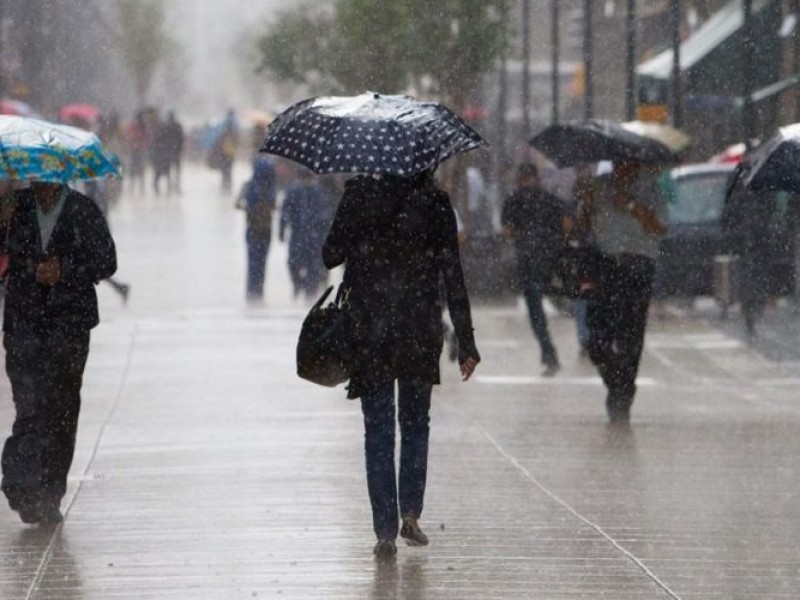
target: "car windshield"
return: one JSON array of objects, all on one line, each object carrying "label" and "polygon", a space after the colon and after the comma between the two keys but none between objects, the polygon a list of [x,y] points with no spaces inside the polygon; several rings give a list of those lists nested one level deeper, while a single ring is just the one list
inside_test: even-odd
[{"label": "car windshield", "polygon": [[670,205],[670,222],[692,224],[718,221],[721,217],[724,205],[727,185],[730,176],[730,172],[713,172],[696,174],[684,177],[675,181],[675,193],[674,200]]}]

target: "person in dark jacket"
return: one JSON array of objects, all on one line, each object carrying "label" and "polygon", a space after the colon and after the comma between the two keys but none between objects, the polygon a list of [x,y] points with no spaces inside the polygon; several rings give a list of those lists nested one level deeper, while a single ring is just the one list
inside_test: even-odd
[{"label": "person in dark jacket", "polygon": [[332,200],[327,191],[322,185],[312,179],[312,171],[303,168],[298,171],[298,180],[287,187],[284,197],[279,226],[279,238],[282,243],[289,232],[288,264],[295,298],[302,292],[309,298],[315,297],[326,276],[326,271],[321,259],[322,244],[329,229],[333,211]]},{"label": "person in dark jacket", "polygon": [[733,252],[738,256],[738,289],[747,338],[750,342],[756,338],[756,325],[762,314],[770,296],[770,266],[774,261],[776,246],[775,216],[778,210],[775,191],[751,191],[738,184],[733,189],[723,214],[723,227],[730,240]]},{"label": "person in dark jacket", "polygon": [[267,258],[271,242],[272,218],[276,203],[276,172],[271,160],[263,154],[253,158],[253,176],[244,186],[240,203],[246,214],[246,240],[248,260],[246,293],[248,300],[254,301],[263,300]]},{"label": "person in dark jacket", "polygon": [[543,306],[543,298],[549,287],[555,263],[564,246],[564,224],[566,213],[564,204],[558,198],[539,188],[536,166],[530,163],[523,163],[518,167],[515,192],[506,199],[503,206],[501,220],[506,235],[513,238],[515,247],[519,282],[526,302],[531,327],[540,347],[542,363],[545,367],[543,376],[554,376],[560,368],[557,352],[549,333],[547,319]]},{"label": "person in dark jacket", "polygon": [[3,322],[6,369],[11,385],[16,418],[2,453],[2,489],[10,505],[25,523],[53,524],[61,521],[60,502],[66,491],[67,476],[74,453],[83,372],[89,351],[90,331],[99,321],[95,284],[113,275],[117,267],[115,246],[101,211],[91,199],[61,184],[33,182],[29,188],[17,192],[4,204],[0,226],[10,260]]},{"label": "person in dark jacket", "polygon": [[[460,372],[464,380],[469,379],[480,359],[474,339],[469,301],[459,258],[456,219],[447,194],[434,187],[431,171],[410,180],[394,177],[373,178],[364,175],[349,180],[323,248],[323,260],[329,269],[345,263],[343,284],[349,291],[349,312],[353,321],[353,349],[348,398],[360,398],[364,419],[367,480],[377,543],[373,552],[380,559],[395,556],[397,531],[411,545],[427,545],[428,539],[419,526],[426,482],[430,408],[432,387],[440,381],[439,362],[443,341],[439,283],[443,275],[448,307],[458,340]],[[397,413],[401,435],[399,482],[395,470],[395,380],[398,386]]]}]

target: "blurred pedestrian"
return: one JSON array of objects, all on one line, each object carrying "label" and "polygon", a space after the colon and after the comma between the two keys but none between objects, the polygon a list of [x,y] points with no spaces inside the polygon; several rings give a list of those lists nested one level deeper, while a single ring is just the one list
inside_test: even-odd
[{"label": "blurred pedestrian", "polygon": [[288,265],[293,286],[294,298],[303,293],[308,298],[314,298],[327,275],[321,256],[322,247],[332,219],[333,203],[325,188],[312,178],[312,172],[304,168],[298,168],[296,181],[288,186],[284,196],[279,227],[279,238],[282,243],[289,234]]},{"label": "blurred pedestrian", "polygon": [[147,156],[149,152],[150,142],[150,131],[145,116],[144,110],[137,112],[134,119],[129,125],[126,131],[126,135],[128,147],[128,162],[126,174],[126,178],[131,182],[131,189],[135,189],[138,186],[140,194],[144,194],[145,186],[145,172]]},{"label": "blurred pedestrian", "polygon": [[[594,184],[591,167],[583,166],[577,169],[572,191],[572,198],[568,204],[565,231],[568,245],[572,245],[576,247],[587,246],[591,244],[590,233],[578,226],[578,212],[584,198],[591,197]],[[587,319],[587,301],[581,297],[573,298],[572,306],[576,327],[577,337],[580,349],[579,354],[582,359],[588,358],[589,330]]]},{"label": "blurred pedestrian", "polygon": [[271,241],[272,227],[272,218],[276,202],[276,172],[271,160],[263,154],[253,158],[253,175],[243,187],[239,204],[246,214],[247,277],[246,294],[248,301],[258,301],[263,299],[266,270],[266,263]]},{"label": "blurred pedestrian", "polygon": [[736,280],[747,339],[751,341],[756,337],[756,324],[763,313],[771,292],[771,268],[777,251],[775,244],[777,233],[773,228],[778,210],[775,191],[756,192],[748,190],[741,184],[737,184],[733,189],[723,214],[723,227],[731,242],[733,253],[738,256]]},{"label": "blurred pedestrian", "polygon": [[170,172],[173,162],[173,151],[169,135],[167,123],[163,121],[156,114],[153,119],[151,127],[152,137],[150,147],[150,157],[153,170],[153,190],[156,196],[160,195],[161,189],[160,183],[162,179],[166,180],[166,193],[171,195],[172,189],[170,182]]},{"label": "blurred pedestrian", "polygon": [[15,192],[1,213],[0,234],[6,237],[10,263],[3,322],[6,369],[11,385],[16,417],[2,454],[2,489],[10,505],[25,523],[55,524],[61,520],[60,503],[66,491],[67,477],[73,457],[81,399],[80,393],[90,340],[90,330],[99,323],[95,283],[114,274],[116,267],[115,246],[102,213],[91,199],[61,184],[33,182],[29,188]]},{"label": "blurred pedestrian", "polygon": [[208,162],[211,167],[220,169],[222,177],[222,191],[226,193],[230,193],[232,189],[232,180],[233,166],[238,145],[238,127],[233,109],[229,110],[222,124],[221,130],[210,151]]},{"label": "blurred pedestrian", "polygon": [[531,327],[540,346],[541,362],[545,367],[542,375],[548,377],[555,375],[560,368],[557,352],[549,333],[547,318],[542,303],[550,285],[554,266],[564,246],[565,207],[562,201],[539,187],[536,167],[531,163],[524,163],[518,166],[516,177],[516,191],[505,200],[502,211],[501,221],[505,234],[513,239],[515,247],[519,284],[526,302]]},{"label": "blurred pedestrian", "polygon": [[628,422],[636,391],[635,383],[642,351],[656,261],[661,237],[666,233],[667,203],[661,194],[650,167],[634,161],[614,161],[609,184],[602,188],[595,188],[583,198],[579,219],[589,230],[598,250],[594,271],[596,279],[588,297],[587,318],[590,333],[589,354],[607,388],[606,406],[610,422]]},{"label": "blurred pedestrian", "polygon": [[166,122],[164,126],[164,133],[166,146],[169,159],[169,175],[168,179],[170,192],[181,193],[181,178],[183,151],[185,140],[184,130],[182,124],[178,121],[174,111],[170,111]]},{"label": "blurred pedestrian", "polygon": [[[473,334],[470,306],[459,257],[455,217],[447,194],[435,187],[431,170],[412,179],[357,177],[348,182],[323,249],[324,264],[329,268],[345,264],[343,284],[349,291],[349,313],[353,320],[354,355],[350,371],[348,398],[360,398],[364,420],[367,481],[377,542],[373,552],[379,560],[395,556],[397,533],[410,545],[428,545],[428,538],[419,526],[426,484],[430,409],[432,385],[439,383],[439,360],[443,343],[439,288],[440,276],[444,276],[449,310],[458,337],[460,371],[464,380],[469,379],[480,359]],[[401,439],[399,481],[395,465],[395,429],[399,420]],[[397,414],[395,407],[395,381],[398,387]]]}]

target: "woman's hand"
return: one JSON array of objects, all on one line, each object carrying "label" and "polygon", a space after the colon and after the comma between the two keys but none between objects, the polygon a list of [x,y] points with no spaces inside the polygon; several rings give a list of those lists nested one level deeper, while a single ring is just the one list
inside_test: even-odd
[{"label": "woman's hand", "polygon": [[473,357],[469,357],[460,363],[460,370],[462,378],[462,381],[466,381],[470,379],[476,367],[480,360]]}]

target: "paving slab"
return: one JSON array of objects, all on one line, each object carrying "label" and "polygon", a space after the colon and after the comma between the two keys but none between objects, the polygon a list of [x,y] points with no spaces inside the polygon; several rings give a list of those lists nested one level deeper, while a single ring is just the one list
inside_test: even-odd
[{"label": "paving slab", "polygon": [[[0,507],[0,599],[16,600],[308,598],[357,599],[695,599],[796,598],[800,583],[800,505],[797,501],[800,410],[800,381],[706,319],[678,317],[650,323],[631,428],[608,427],[604,412],[604,392],[592,366],[578,356],[574,324],[567,316],[553,316],[552,329],[565,368],[553,379],[539,377],[538,355],[522,306],[475,306],[476,336],[484,359],[472,382],[460,383],[455,365],[443,359],[443,383],[434,394],[429,482],[423,523],[432,540],[429,548],[400,548],[396,562],[375,563],[363,463],[363,433],[359,407],[340,389],[325,389],[300,381],[294,374],[294,345],[308,302],[291,298],[284,245],[276,243],[270,253],[267,297],[263,306],[245,303],[243,219],[209,173],[192,166],[186,172],[186,193],[181,197],[124,196],[110,216],[120,255],[120,277],[133,285],[127,305],[104,283],[99,287],[102,324],[95,330],[85,380],[78,450],[70,478],[63,525],[51,530],[23,526],[5,505]],[[0,428],[8,432],[13,414],[7,380],[0,376]]]}]

